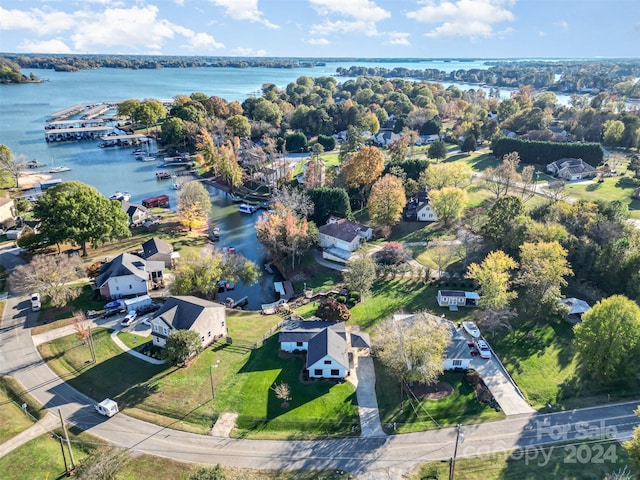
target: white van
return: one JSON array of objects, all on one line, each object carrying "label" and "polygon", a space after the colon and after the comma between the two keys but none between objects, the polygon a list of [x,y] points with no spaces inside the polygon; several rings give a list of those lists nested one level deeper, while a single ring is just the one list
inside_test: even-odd
[{"label": "white van", "polygon": [[41,308],[41,304],[40,297],[39,293],[33,293],[30,298],[31,304],[31,310],[35,312],[40,310]]},{"label": "white van", "polygon": [[119,412],[118,405],[116,402],[108,398],[99,403],[94,405],[97,412],[108,417],[112,417]]}]

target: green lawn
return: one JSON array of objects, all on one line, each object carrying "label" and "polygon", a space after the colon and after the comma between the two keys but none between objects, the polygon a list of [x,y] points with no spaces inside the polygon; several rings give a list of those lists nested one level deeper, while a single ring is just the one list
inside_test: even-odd
[{"label": "green lawn", "polygon": [[14,403],[4,390],[2,385],[0,383],[0,444],[1,444],[33,425],[33,421],[21,409],[16,403]]},{"label": "green lawn", "polygon": [[397,433],[405,433],[463,424],[477,423],[485,421],[496,420],[505,418],[504,413],[498,412],[486,405],[482,404],[476,400],[474,390],[464,379],[464,373],[446,372],[440,377],[440,381],[450,384],[454,388],[455,393],[441,400],[416,399],[406,392],[400,390],[400,384],[380,364],[376,362],[376,390],[381,420],[384,426],[396,422]]},{"label": "green lawn", "polygon": [[131,349],[135,349],[140,346],[152,341],[152,337],[150,336],[145,337],[138,334],[134,334],[129,332],[121,331],[117,335],[120,340],[128,347]]},{"label": "green lawn", "polygon": [[[507,479],[530,480],[602,480],[606,475],[624,469],[628,464],[628,458],[625,450],[616,442],[604,440],[602,442],[588,443],[581,445],[561,445],[521,450],[494,454],[490,456],[457,459],[455,467],[455,479],[460,480],[503,480]],[[410,480],[443,479],[449,475],[449,462],[432,462],[423,465],[411,475]],[[578,461],[578,451],[582,458],[595,459],[592,461]]]},{"label": "green lawn", "polygon": [[618,200],[628,204],[631,218],[640,219],[640,200],[632,199],[631,196],[640,185],[640,181],[633,179],[629,176],[615,177],[607,178],[601,183],[596,182],[580,183],[567,183],[566,189],[570,196],[582,200],[592,201],[603,200],[609,201]]},{"label": "green lawn", "polygon": [[498,333],[494,339],[489,336],[488,340],[533,407],[537,409],[545,409],[548,403],[553,404],[552,409],[569,409],[590,406],[640,396],[640,383],[626,382],[620,385],[601,385],[591,380],[589,374],[581,367],[576,351],[572,326],[560,319],[551,319],[545,324],[524,324],[511,333]]}]

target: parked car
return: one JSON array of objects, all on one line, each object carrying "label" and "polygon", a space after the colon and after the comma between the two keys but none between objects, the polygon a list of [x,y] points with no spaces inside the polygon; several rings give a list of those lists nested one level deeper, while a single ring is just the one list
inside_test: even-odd
[{"label": "parked car", "polygon": [[155,311],[159,309],[160,305],[154,302],[153,303],[137,308],[136,309],[137,313],[140,315]]},{"label": "parked car", "polygon": [[486,359],[492,358],[491,357],[491,350],[490,350],[488,345],[487,344],[484,340],[478,340],[476,345],[479,352],[481,358]]},{"label": "parked car", "polygon": [[119,309],[108,309],[104,311],[102,315],[102,318],[109,318],[117,315],[120,313]]},{"label": "parked car", "polygon": [[126,327],[130,326],[137,317],[137,312],[134,310],[130,310],[127,314],[123,319],[120,324],[124,327]]},{"label": "parked car", "polygon": [[41,304],[40,297],[39,293],[33,293],[30,298],[32,311],[39,311],[41,308]]}]

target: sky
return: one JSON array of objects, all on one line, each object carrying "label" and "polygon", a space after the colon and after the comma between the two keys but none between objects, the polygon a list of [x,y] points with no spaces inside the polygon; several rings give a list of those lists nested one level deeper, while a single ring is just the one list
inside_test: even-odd
[{"label": "sky", "polygon": [[640,0],[144,0],[130,1],[108,0],[0,0],[0,52],[11,53],[126,54],[264,57],[461,58],[545,58],[640,57]]}]

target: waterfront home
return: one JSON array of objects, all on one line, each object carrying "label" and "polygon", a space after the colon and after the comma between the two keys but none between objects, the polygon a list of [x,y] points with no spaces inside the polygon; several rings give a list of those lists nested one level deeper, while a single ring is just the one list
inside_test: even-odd
[{"label": "waterfront home", "polygon": [[226,310],[224,306],[217,303],[192,296],[173,296],[168,298],[164,305],[158,310],[150,322],[153,345],[164,348],[168,337],[172,332],[180,330],[190,330],[198,333],[202,346],[206,347],[215,341],[227,335],[226,316]]},{"label": "waterfront home", "polygon": [[[452,322],[444,318],[433,315],[424,312],[419,315],[425,317],[433,322],[442,323],[446,326],[450,333],[450,340],[445,350],[443,361],[443,368],[446,370],[465,370],[470,368],[471,359],[471,355],[468,341],[461,330],[455,326]],[[415,314],[396,314],[392,316],[394,320],[405,322],[413,322],[415,318]]]},{"label": "waterfront home", "polygon": [[479,295],[475,292],[460,291],[454,290],[438,290],[437,297],[438,305],[442,307],[448,307],[452,310],[456,311],[458,307],[462,306],[467,307],[474,307],[478,306]]},{"label": "waterfront home", "polygon": [[96,288],[99,289],[101,295],[108,298],[118,298],[125,296],[147,294],[150,290],[164,285],[163,274],[165,266],[163,261],[147,261],[135,255],[127,253],[122,253],[109,262],[102,265],[96,280]]},{"label": "waterfront home", "polygon": [[141,225],[145,221],[149,219],[151,215],[148,209],[144,206],[123,201],[121,204],[121,210],[125,212],[128,216],[129,220],[129,226],[131,227]]},{"label": "waterfront home", "polygon": [[142,244],[143,255],[146,260],[157,261],[163,262],[167,268],[171,267],[175,258],[180,255],[174,251],[173,245],[162,239],[154,237]]},{"label": "waterfront home", "polygon": [[359,249],[363,241],[372,239],[372,228],[367,226],[341,218],[331,216],[328,220],[326,224],[318,228],[319,234],[318,238],[319,246],[323,248],[323,258],[342,263],[346,263],[351,257],[352,253]]}]

